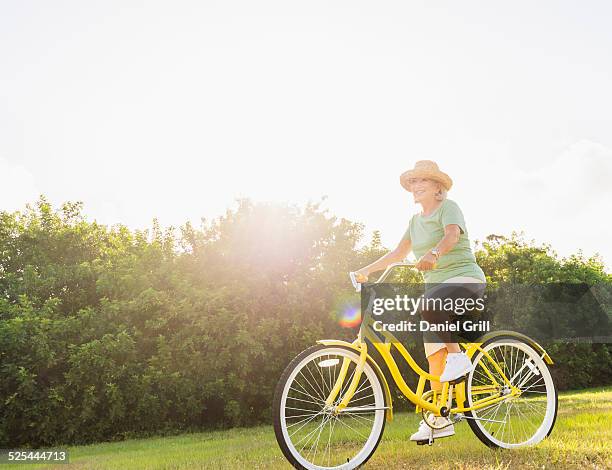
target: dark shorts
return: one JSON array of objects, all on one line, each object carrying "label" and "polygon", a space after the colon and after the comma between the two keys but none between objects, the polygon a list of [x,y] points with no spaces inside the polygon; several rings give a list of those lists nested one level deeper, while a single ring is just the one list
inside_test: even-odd
[{"label": "dark shorts", "polygon": [[[483,334],[477,331],[465,331],[465,326],[474,324],[483,314],[481,307],[484,303],[485,283],[441,283],[437,284],[429,284],[424,294],[423,307],[420,312],[421,318],[430,324],[433,331],[423,331],[423,339],[427,355],[441,348],[440,343],[453,343],[463,341],[473,341]],[[450,324],[457,325],[451,328]]]}]

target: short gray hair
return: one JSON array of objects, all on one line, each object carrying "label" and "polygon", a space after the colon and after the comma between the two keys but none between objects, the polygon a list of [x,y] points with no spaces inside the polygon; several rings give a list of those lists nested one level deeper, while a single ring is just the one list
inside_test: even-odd
[{"label": "short gray hair", "polygon": [[442,183],[436,182],[438,185],[439,191],[437,192],[435,196],[436,200],[441,201],[445,200],[447,197],[447,192],[446,188],[441,184]]}]

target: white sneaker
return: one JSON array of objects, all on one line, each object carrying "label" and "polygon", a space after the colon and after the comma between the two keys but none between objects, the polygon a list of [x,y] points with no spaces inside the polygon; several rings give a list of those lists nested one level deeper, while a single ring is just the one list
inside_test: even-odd
[{"label": "white sneaker", "polygon": [[459,378],[469,373],[472,369],[472,364],[470,360],[464,352],[458,353],[448,353],[446,359],[446,364],[444,370],[440,376],[440,382],[448,382]]},{"label": "white sneaker", "polygon": [[[450,420],[444,417],[435,417],[435,426],[438,427],[448,425],[441,429],[433,429],[433,439],[447,437],[455,435],[454,427]],[[432,429],[424,420],[420,420],[418,431],[410,436],[410,441],[425,441],[429,440]]]}]

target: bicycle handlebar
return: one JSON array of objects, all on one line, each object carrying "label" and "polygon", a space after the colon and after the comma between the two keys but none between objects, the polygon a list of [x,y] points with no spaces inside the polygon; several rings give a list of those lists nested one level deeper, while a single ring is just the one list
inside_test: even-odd
[{"label": "bicycle handlebar", "polygon": [[361,285],[356,279],[356,273],[354,272],[349,272],[349,276],[354,289],[355,289],[356,292],[360,292],[361,290]]},{"label": "bicycle handlebar", "polygon": [[[410,262],[398,262],[388,265],[383,273],[375,283],[380,283],[384,282],[389,275],[392,270],[397,267],[410,267],[414,268],[417,264]],[[357,282],[356,276],[356,272],[350,272],[349,275],[352,284],[356,292],[361,292],[361,283]]]}]

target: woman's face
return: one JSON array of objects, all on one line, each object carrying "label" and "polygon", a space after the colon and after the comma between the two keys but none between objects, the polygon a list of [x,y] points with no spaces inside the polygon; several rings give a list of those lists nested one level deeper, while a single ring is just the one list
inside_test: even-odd
[{"label": "woman's face", "polygon": [[430,179],[424,178],[412,178],[408,180],[413,196],[415,203],[432,202],[436,200],[436,194],[439,190],[439,184],[435,181]]}]

